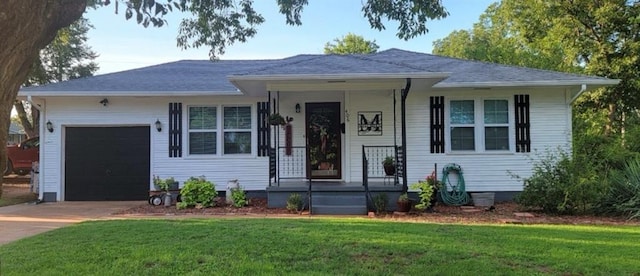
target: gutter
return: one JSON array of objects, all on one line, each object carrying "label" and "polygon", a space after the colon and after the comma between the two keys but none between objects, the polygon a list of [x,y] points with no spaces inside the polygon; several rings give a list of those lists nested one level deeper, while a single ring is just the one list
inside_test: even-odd
[{"label": "gutter", "polygon": [[43,166],[43,162],[41,162],[43,159],[44,151],[42,148],[43,143],[42,143],[44,131],[44,116],[43,108],[37,104],[33,102],[32,96],[27,94],[27,101],[31,106],[35,108],[40,112],[39,121],[39,130],[40,147],[38,161],[39,159],[38,172],[38,198],[36,204],[44,202],[43,195],[44,197],[44,177],[41,173]]},{"label": "gutter", "polygon": [[577,91],[576,95],[572,97],[569,103],[572,104],[574,103],[576,99],[584,93],[587,89],[587,85],[585,84],[581,84],[581,87],[579,91]]}]

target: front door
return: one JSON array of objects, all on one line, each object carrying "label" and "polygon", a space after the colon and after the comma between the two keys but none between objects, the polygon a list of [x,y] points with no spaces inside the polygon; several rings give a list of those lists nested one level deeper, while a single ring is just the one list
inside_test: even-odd
[{"label": "front door", "polygon": [[341,134],[340,111],[340,102],[329,102],[327,103],[307,103],[305,108],[306,122],[306,136],[308,140],[308,162],[310,162],[311,168],[309,172],[311,177],[315,179],[341,179]]}]

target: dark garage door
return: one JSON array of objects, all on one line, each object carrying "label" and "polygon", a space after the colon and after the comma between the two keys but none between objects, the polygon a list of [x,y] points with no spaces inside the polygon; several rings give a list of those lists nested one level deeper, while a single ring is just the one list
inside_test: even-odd
[{"label": "dark garage door", "polygon": [[150,165],[150,158],[149,127],[66,127],[65,154],[65,200],[72,201],[97,200],[142,200],[148,198]]}]

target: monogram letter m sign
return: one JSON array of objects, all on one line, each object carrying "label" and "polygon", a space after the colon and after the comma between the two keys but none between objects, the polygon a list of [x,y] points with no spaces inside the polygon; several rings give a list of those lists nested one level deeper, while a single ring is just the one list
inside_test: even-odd
[{"label": "monogram letter m sign", "polygon": [[370,112],[358,112],[358,136],[378,136],[382,135],[382,112],[378,111],[374,111]]}]

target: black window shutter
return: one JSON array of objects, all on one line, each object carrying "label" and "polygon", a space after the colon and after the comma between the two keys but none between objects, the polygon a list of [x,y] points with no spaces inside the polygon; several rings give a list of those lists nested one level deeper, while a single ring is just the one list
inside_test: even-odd
[{"label": "black window shutter", "polygon": [[169,157],[182,157],[182,103],[169,103],[169,128],[168,132],[169,136]]},{"label": "black window shutter", "polygon": [[515,128],[516,152],[531,152],[530,126],[530,106],[529,95],[515,95]]},{"label": "black window shutter", "polygon": [[258,156],[269,156],[269,136],[270,134],[268,121],[269,113],[269,102],[257,102],[257,110],[258,144],[257,142],[258,150]]},{"label": "black window shutter", "polygon": [[431,139],[430,144],[431,153],[445,153],[444,132],[444,96],[431,96],[430,99],[430,135]]}]

